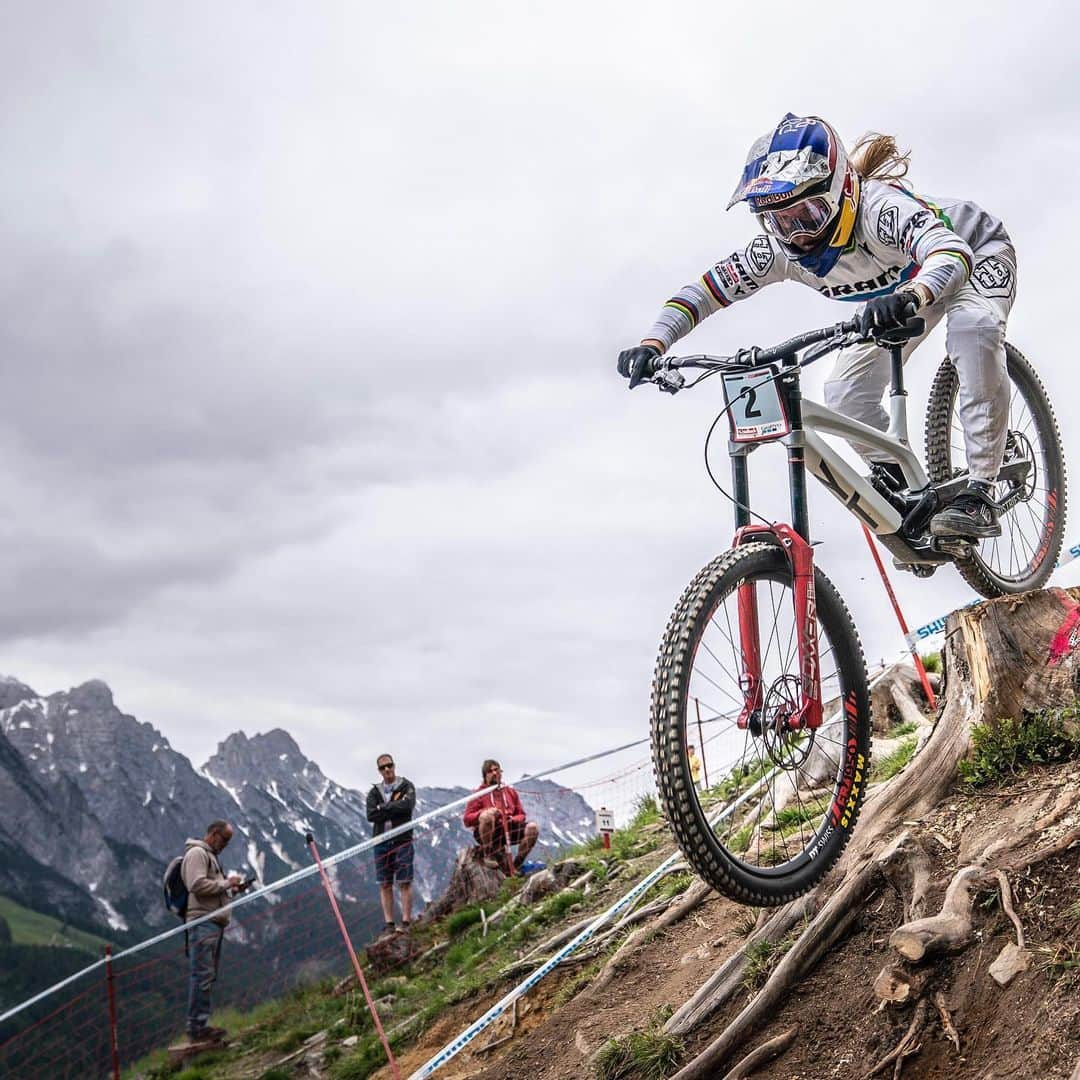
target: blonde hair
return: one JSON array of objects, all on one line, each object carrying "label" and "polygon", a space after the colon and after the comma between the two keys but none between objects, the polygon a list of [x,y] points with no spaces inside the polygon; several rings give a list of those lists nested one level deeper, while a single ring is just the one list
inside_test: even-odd
[{"label": "blonde hair", "polygon": [[906,176],[910,163],[910,151],[901,152],[893,136],[867,131],[856,143],[849,154],[849,159],[854,169],[861,179],[872,179],[898,181]]}]

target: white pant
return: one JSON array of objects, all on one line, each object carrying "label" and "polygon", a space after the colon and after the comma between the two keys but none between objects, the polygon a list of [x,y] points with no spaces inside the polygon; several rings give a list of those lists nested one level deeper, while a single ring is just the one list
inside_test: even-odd
[{"label": "white pant", "polygon": [[[1004,346],[1006,321],[1014,300],[1016,287],[1015,256],[1010,247],[989,256],[977,255],[972,278],[952,297],[941,304],[933,304],[919,313],[927,321],[925,334],[906,343],[903,352],[904,361],[943,316],[947,319],[946,349],[958,372],[957,414],[963,430],[970,478],[981,480],[996,480],[1003,456],[1010,401],[1010,391]],[[885,432],[889,418],[881,403],[891,378],[889,351],[870,342],[860,342],[842,349],[824,389],[827,407]],[[867,461],[890,461],[889,456],[867,446],[851,443]]]}]

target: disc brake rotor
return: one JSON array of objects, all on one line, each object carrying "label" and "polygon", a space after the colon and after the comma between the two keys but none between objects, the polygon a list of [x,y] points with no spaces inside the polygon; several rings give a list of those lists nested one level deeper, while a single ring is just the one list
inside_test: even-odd
[{"label": "disc brake rotor", "polygon": [[786,770],[798,768],[807,760],[814,741],[814,731],[806,729],[793,729],[791,725],[799,713],[802,701],[801,681],[797,675],[787,674],[776,679],[766,693],[762,710],[762,739],[767,754],[774,764]]}]

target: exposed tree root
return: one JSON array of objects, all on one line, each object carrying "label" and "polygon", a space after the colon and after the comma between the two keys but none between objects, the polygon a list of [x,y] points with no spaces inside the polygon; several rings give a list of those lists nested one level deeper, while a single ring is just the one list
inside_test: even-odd
[{"label": "exposed tree root", "polygon": [[896,722],[923,725],[927,722],[919,703],[923,697],[921,684],[913,667],[904,663],[894,665],[879,678],[871,690],[871,702],[874,730],[876,734],[886,734]]},{"label": "exposed tree root", "polygon": [[967,866],[957,872],[948,888],[942,908],[938,914],[913,921],[896,929],[890,937],[890,945],[907,960],[918,961],[931,954],[963,948],[971,941],[973,932],[971,909],[973,901],[971,894],[972,883],[983,875],[979,866]]},{"label": "exposed tree root", "polygon": [[763,988],[713,1042],[696,1058],[676,1074],[673,1080],[710,1080],[717,1075],[728,1059],[755,1027],[773,1013],[786,992],[811,969],[823,952],[844,934],[860,912],[864,901],[880,874],[880,866],[876,863],[869,863],[847,877],[810,923],[793,946],[780,961]]},{"label": "exposed tree root", "polygon": [[[576,923],[536,946],[527,954],[502,970],[501,977],[508,978],[523,974],[542,965],[552,951],[573,938],[593,922],[596,916],[591,916]],[[629,926],[645,920],[669,908],[674,901],[669,899],[655,902],[633,912],[622,920],[614,927],[594,938],[589,955],[594,955],[607,940]],[[562,963],[567,963],[583,954],[578,954],[574,957],[569,957]]]},{"label": "exposed tree root", "polygon": [[960,1053],[960,1038],[947,1005],[944,994],[939,991],[934,994],[933,1001],[938,1011],[943,1030],[948,1038],[952,1041],[956,1051]]},{"label": "exposed tree root", "polygon": [[925,1024],[927,1005],[925,999],[920,999],[916,1006],[912,1020],[906,1032],[896,1047],[864,1075],[863,1080],[869,1080],[891,1064],[893,1065],[893,1074],[894,1080],[900,1076],[904,1058],[918,1051],[921,1047],[921,1035]]},{"label": "exposed tree root", "polygon": [[890,857],[883,862],[883,872],[904,901],[905,921],[920,919],[925,913],[926,895],[930,880],[930,863],[926,851],[915,837],[905,831],[891,850]]},{"label": "exposed tree root", "polygon": [[797,1036],[798,1027],[791,1027],[786,1031],[762,1044],[746,1056],[724,1076],[722,1080],[747,1080],[760,1068],[785,1052]]},{"label": "exposed tree root", "polygon": [[683,918],[707,899],[713,890],[705,883],[697,879],[666,911],[651,923],[634,931],[617,949],[584,993],[593,994],[605,988],[627,963],[636,951],[659,932]]},{"label": "exposed tree root", "polygon": [[884,1004],[903,1004],[918,998],[921,994],[928,979],[927,973],[911,973],[906,968],[887,964],[881,971],[875,980],[873,988],[875,996]]},{"label": "exposed tree root", "polygon": [[742,947],[729,957],[710,979],[668,1019],[663,1029],[667,1033],[678,1036],[685,1035],[723,1006],[741,988],[748,961],[748,953],[755,946],[763,942],[776,945],[800,922],[817,912],[814,892],[792,902],[776,911],[771,918],[761,919]]}]

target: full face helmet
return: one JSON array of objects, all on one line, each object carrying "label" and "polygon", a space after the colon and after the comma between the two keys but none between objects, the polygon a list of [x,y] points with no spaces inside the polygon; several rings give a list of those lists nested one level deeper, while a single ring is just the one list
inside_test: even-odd
[{"label": "full face helmet", "polygon": [[835,130],[818,117],[797,117],[789,112],[774,130],[761,137],[751,147],[743,174],[727,208],[743,200],[787,255],[823,277],[834,264],[850,238],[854,226],[859,196],[859,179]]}]

